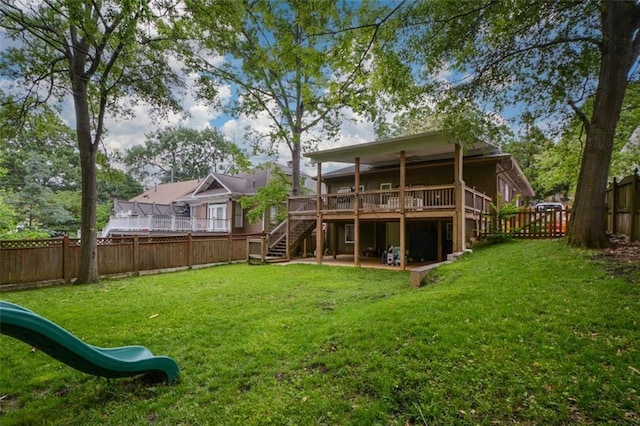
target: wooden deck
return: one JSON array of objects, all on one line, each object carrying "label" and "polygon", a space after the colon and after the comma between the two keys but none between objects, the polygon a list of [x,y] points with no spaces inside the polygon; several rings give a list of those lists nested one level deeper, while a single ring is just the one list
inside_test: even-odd
[{"label": "wooden deck", "polygon": [[[357,215],[360,219],[387,219],[396,218],[401,214],[408,218],[421,218],[450,216],[454,214],[456,210],[454,185],[410,187],[403,190],[399,189],[326,194],[289,198],[288,210],[290,217],[315,219],[319,211],[326,220],[350,219]],[[465,187],[465,212],[478,214],[484,212],[489,212],[491,199],[487,195],[469,187]]]}]

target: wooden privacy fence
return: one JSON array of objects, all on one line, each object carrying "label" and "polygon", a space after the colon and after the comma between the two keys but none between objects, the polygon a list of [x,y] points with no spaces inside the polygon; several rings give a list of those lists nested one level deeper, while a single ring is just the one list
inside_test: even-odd
[{"label": "wooden privacy fence", "polygon": [[607,208],[607,213],[606,228],[607,232],[623,234],[630,238],[633,242],[640,239],[640,179],[637,168],[634,174],[626,177],[619,182],[614,178],[613,182],[607,190],[606,202]]},{"label": "wooden privacy fence", "polygon": [[[111,238],[98,238],[97,256],[98,260],[98,272],[101,277],[118,275],[137,274],[141,272],[180,268],[190,268],[197,265],[234,262],[247,259],[247,236],[228,236],[222,237],[194,236],[190,235],[159,237],[136,236]],[[43,283],[72,282],[78,275],[80,263],[80,240],[65,238],[34,240],[0,240],[0,290],[6,290],[36,286]]]},{"label": "wooden privacy fence", "polygon": [[501,217],[495,213],[482,215],[480,231],[480,236],[484,238],[494,236],[507,236],[513,238],[527,238],[531,239],[554,238],[559,238],[565,236],[570,213],[568,210],[547,210],[543,211],[529,210],[524,210]]}]

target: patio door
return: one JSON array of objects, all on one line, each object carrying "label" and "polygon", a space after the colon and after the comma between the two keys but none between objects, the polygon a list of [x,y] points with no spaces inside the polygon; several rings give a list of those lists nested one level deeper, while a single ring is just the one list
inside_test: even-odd
[{"label": "patio door", "polygon": [[228,231],[227,223],[227,219],[226,212],[227,208],[226,204],[210,204],[208,207],[208,221],[207,228],[209,231],[220,232],[224,232]]}]

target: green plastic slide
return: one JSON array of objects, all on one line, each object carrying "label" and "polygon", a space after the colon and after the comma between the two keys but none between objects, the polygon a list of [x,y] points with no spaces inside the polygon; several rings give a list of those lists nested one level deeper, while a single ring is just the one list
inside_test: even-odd
[{"label": "green plastic slide", "polygon": [[154,356],[147,348],[140,346],[129,346],[113,348],[100,348],[87,344],[66,330],[52,322],[21,306],[5,301],[0,301],[0,333],[16,338],[46,353],[52,357],[78,370],[94,375],[112,378],[126,377],[144,374],[154,380],[163,381],[173,385],[179,373],[179,367],[173,359],[165,356]]}]

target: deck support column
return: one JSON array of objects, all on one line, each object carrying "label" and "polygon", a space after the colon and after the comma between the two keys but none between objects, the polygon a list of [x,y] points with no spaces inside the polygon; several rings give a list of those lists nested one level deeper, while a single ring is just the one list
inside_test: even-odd
[{"label": "deck support column", "polygon": [[401,150],[400,157],[400,192],[399,196],[400,210],[400,266],[402,270],[406,270],[406,244],[405,201],[406,175],[406,152]]},{"label": "deck support column", "polygon": [[465,250],[465,205],[463,171],[463,153],[462,146],[456,142],[454,150],[454,175],[455,197],[455,213],[453,219],[453,252],[461,252]]},{"label": "deck support column", "polygon": [[354,263],[356,266],[360,266],[360,228],[359,213],[360,207],[359,203],[360,183],[360,175],[359,171],[360,167],[360,158],[356,156],[355,161],[355,188],[354,211],[355,215],[354,220]]},{"label": "deck support column", "polygon": [[438,219],[437,224],[437,262],[442,262],[443,260],[443,222],[441,219]]},{"label": "deck support column", "polygon": [[316,263],[322,264],[323,255],[324,255],[323,249],[324,243],[324,236],[322,228],[322,196],[321,192],[322,184],[322,163],[317,163],[317,187],[316,194],[317,192],[316,203],[316,211],[317,215],[316,222]]}]

